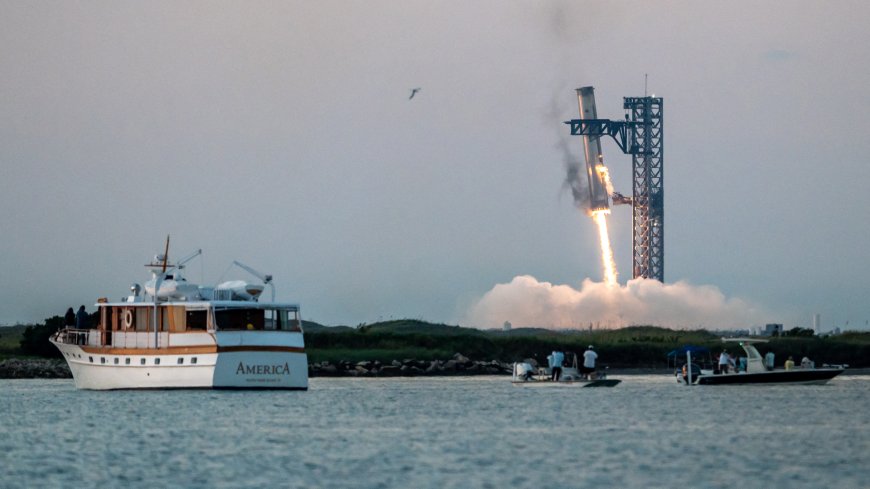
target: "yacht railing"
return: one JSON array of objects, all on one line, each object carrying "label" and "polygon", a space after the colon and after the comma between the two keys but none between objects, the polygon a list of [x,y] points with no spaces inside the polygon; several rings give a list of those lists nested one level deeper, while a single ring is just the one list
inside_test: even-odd
[{"label": "yacht railing", "polygon": [[[84,329],[66,328],[58,332],[55,337],[58,342],[65,344],[69,344],[86,346],[110,346],[118,348],[153,348],[154,332],[124,331],[118,331],[106,332],[105,341],[105,345],[103,336],[104,332],[98,329]],[[169,332],[159,332],[159,345],[169,345]]]},{"label": "yacht railing", "polygon": [[99,334],[99,330],[89,329],[84,329],[66,328],[58,332],[57,338],[60,343],[79,345],[89,345],[92,332],[96,334],[92,336]]}]

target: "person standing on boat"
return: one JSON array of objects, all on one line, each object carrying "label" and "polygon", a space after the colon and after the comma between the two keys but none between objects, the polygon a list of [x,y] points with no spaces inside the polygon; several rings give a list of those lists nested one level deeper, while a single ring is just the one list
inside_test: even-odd
[{"label": "person standing on boat", "polygon": [[590,378],[595,371],[595,366],[598,354],[594,350],[593,345],[589,345],[587,349],[582,356],[584,356],[583,371],[584,378]]},{"label": "person standing on boat", "polygon": [[729,354],[728,354],[727,350],[723,350],[720,355],[718,363],[720,372],[726,374],[729,372],[730,358]]},{"label": "person standing on boat", "polygon": [[64,319],[64,326],[70,329],[74,328],[76,324],[76,315],[72,307],[69,307],[65,314]]},{"label": "person standing on boat", "polygon": [[89,326],[89,317],[85,309],[85,305],[81,305],[77,312],[75,316],[75,323],[76,329],[87,329]]},{"label": "person standing on boat", "polygon": [[786,371],[789,371],[793,369],[795,364],[793,360],[793,357],[789,356],[784,365]]},{"label": "person standing on boat", "polygon": [[564,361],[564,354],[559,351],[553,351],[551,355],[552,359],[551,369],[552,373],[552,381],[559,381],[561,377],[562,370],[562,366]]},{"label": "person standing on boat", "polygon": [[774,354],[771,350],[767,350],[769,351],[765,354],[764,360],[765,366],[768,371],[772,371],[774,368]]},{"label": "person standing on boat", "polygon": [[[85,309],[85,305],[81,305],[76,314],[75,315],[75,328],[78,330],[83,330],[89,328],[89,317]],[[76,344],[87,344],[87,333],[82,331],[76,331]]]}]

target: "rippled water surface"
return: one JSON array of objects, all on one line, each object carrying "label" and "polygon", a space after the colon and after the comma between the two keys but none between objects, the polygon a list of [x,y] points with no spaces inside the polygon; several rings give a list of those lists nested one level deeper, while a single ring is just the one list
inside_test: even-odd
[{"label": "rippled water surface", "polygon": [[841,376],[825,386],[724,386],[678,387],[669,376],[625,376],[616,388],[513,387],[505,377],[398,379],[312,379],[309,392],[179,391],[139,391],[95,392],[75,390],[71,380],[0,380],[0,466],[0,487],[338,487],[498,487],[695,487],[870,488],[870,416],[867,409],[870,376]]}]

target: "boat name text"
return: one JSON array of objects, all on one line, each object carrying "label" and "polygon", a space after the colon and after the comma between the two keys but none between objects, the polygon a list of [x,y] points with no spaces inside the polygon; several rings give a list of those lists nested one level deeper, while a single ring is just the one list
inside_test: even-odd
[{"label": "boat name text", "polygon": [[289,363],[269,365],[247,365],[240,361],[235,374],[250,375],[290,375]]}]

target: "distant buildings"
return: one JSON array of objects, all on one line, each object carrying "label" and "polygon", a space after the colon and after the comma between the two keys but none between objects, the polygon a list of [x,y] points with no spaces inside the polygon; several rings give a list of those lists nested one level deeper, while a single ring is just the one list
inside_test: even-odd
[{"label": "distant buildings", "polygon": [[765,329],[762,333],[762,336],[781,336],[783,332],[783,325],[779,323],[771,323],[765,325]]}]

